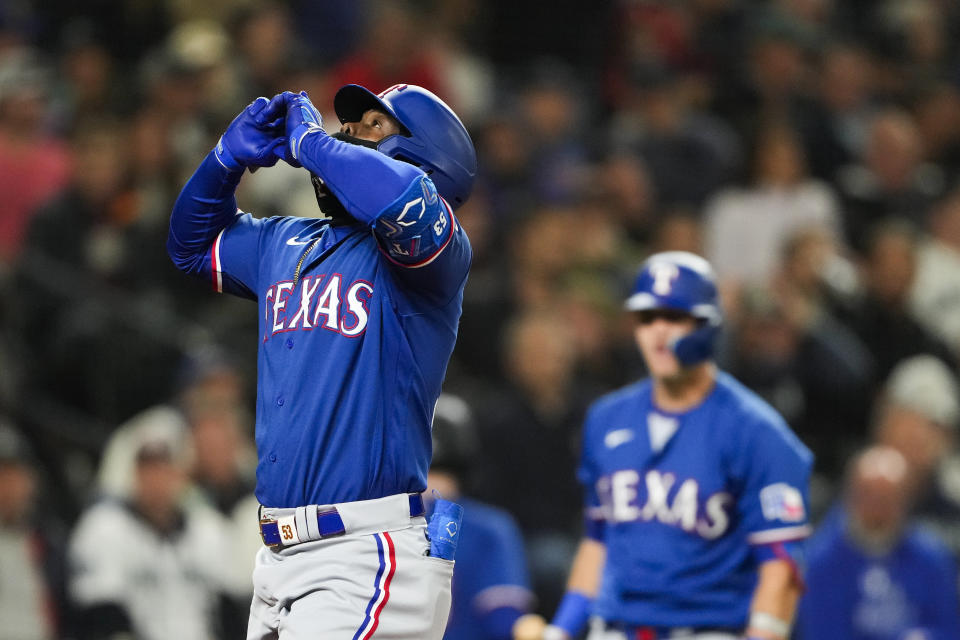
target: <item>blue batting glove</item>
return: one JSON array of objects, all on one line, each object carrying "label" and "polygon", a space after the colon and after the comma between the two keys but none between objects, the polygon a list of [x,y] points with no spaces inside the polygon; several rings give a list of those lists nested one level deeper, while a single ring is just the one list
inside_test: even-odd
[{"label": "blue batting glove", "polygon": [[285,128],[287,144],[283,157],[285,161],[294,166],[300,167],[300,149],[302,141],[307,135],[323,131],[321,115],[312,103],[305,91],[298,94],[293,94],[289,101],[285,122]]},{"label": "blue batting glove", "polygon": [[214,151],[219,162],[229,171],[241,171],[246,167],[271,167],[279,160],[274,151],[275,147],[285,145],[286,139],[284,135],[283,122],[288,99],[281,94],[268,101],[266,97],[259,97],[249,105],[233,120],[219,140]]}]

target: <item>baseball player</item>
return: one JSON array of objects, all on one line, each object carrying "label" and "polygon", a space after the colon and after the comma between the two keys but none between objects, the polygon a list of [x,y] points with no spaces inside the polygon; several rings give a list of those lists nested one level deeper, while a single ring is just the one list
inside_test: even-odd
[{"label": "baseball player", "polygon": [[[249,298],[258,304],[259,328],[256,440],[258,455],[256,495],[261,505],[260,529],[265,545],[258,553],[247,638],[440,639],[449,612],[452,558],[430,556],[422,497],[431,455],[430,419],[456,338],[464,285],[472,256],[469,242],[452,211],[468,198],[476,170],[474,147],[461,121],[437,96],[417,86],[400,84],[377,95],[357,85],[345,85],[335,95],[334,108],[342,124],[339,133],[327,135],[318,112],[305,94],[282,93],[269,100],[260,97],[238,115],[183,189],[172,213],[168,250],[179,269],[207,280],[215,290]],[[310,172],[325,219],[281,217],[258,219],[237,210],[234,193],[245,169],[272,166],[279,157]]]},{"label": "baseball player", "polygon": [[433,490],[450,499],[454,499],[464,507],[463,533],[458,543],[456,564],[452,586],[452,605],[444,640],[506,640],[511,638],[511,629],[516,620],[531,610],[535,600],[530,585],[522,535],[516,522],[510,514],[498,508],[465,496],[462,491],[471,474],[478,447],[472,410],[460,397],[441,393],[434,413],[433,432],[434,454],[428,478],[428,510]]},{"label": "baseball player", "polygon": [[799,542],[808,535],[808,481],[813,457],[772,408],[726,373],[719,371],[712,360],[713,343],[722,323],[713,272],[706,260],[683,251],[654,254],[645,262],[625,306],[635,317],[635,338],[651,377],[605,396],[592,405],[585,421],[579,477],[586,490],[586,529],[571,570],[566,593],[550,625],[543,629],[541,619],[526,617],[515,626],[515,638],[565,639],[578,635],[592,614],[590,640],[650,640],[664,638],[732,639],[745,637],[784,640],[789,637],[801,582],[797,566]]}]

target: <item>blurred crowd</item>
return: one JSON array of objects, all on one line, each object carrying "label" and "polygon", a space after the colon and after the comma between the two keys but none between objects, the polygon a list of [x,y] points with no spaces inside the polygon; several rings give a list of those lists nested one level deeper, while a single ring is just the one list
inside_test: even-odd
[{"label": "blurred crowd", "polygon": [[[520,526],[539,610],[552,612],[581,526],[581,497],[575,475],[580,424],[587,402],[644,374],[621,305],[640,261],[653,251],[680,249],[704,254],[718,270],[726,319],[719,363],[774,405],[817,456],[812,496],[815,517],[825,517],[858,452],[873,444],[903,456],[903,520],[932,528],[956,559],[960,551],[960,458],[957,454],[960,332],[960,4],[946,0],[614,0],[542,3],[535,0],[222,0],[7,1],[0,4],[0,545],[0,614],[2,639],[73,637],[236,637],[245,626],[252,550],[257,546],[251,455],[256,316],[249,302],[215,294],[177,273],[164,252],[169,210],[181,186],[236,113],[257,96],[305,89],[333,126],[332,92],[349,81],[378,91],[400,81],[425,86],[444,98],[464,120],[477,146],[481,170],[472,197],[457,213],[475,248],[460,332],[444,388],[473,408],[476,438],[461,491],[507,511]],[[308,174],[279,165],[244,178],[237,196],[241,208],[257,215],[319,215]]]}]

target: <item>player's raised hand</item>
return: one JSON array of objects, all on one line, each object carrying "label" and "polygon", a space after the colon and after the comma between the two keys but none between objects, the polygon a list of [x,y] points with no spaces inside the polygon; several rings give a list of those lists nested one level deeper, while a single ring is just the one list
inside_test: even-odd
[{"label": "player's raised hand", "polygon": [[232,171],[242,171],[246,166],[251,168],[272,166],[279,160],[273,149],[285,144],[284,118],[286,113],[286,104],[290,100],[281,93],[270,100],[264,97],[259,97],[238,114],[228,127],[216,145],[215,152],[217,158],[224,167]]},{"label": "player's raised hand", "polygon": [[285,134],[287,143],[283,149],[277,149],[277,153],[281,155],[286,162],[297,167],[301,166],[300,161],[300,148],[303,138],[309,134],[323,131],[321,115],[310,100],[306,92],[301,91],[298,95],[287,92],[287,108],[285,120]]}]

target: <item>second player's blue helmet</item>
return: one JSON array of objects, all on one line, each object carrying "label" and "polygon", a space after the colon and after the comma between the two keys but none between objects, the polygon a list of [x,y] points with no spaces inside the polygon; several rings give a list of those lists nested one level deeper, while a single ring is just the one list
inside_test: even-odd
[{"label": "second player's blue helmet", "polygon": [[684,312],[700,321],[700,326],[692,332],[680,338],[671,346],[680,363],[687,366],[712,358],[715,341],[722,323],[722,316],[718,301],[716,280],[712,267],[704,258],[688,252],[674,251],[654,254],[644,262],[637,277],[633,290],[624,305],[627,310],[635,312],[650,310],[670,310]]},{"label": "second player's blue helmet", "polygon": [[470,193],[477,170],[476,154],[471,138],[459,118],[440,98],[422,87],[404,84],[395,85],[377,95],[362,86],[350,84],[340,88],[334,98],[334,108],[341,123],[359,121],[365,111],[375,107],[389,114],[400,123],[403,130],[400,135],[389,136],[377,143],[377,149],[388,156],[414,164],[430,176],[441,196],[455,209],[465,202]]}]

